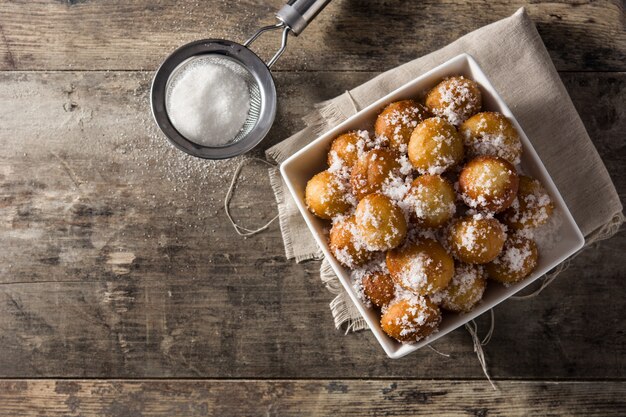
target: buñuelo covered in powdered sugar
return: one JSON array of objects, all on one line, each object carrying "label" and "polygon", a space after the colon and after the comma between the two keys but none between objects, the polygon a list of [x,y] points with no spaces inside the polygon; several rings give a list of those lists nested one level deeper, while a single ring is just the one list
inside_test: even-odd
[{"label": "bu\u00f1uelo covered in powdered sugar", "polygon": [[331,222],[328,237],[330,250],[338,262],[350,270],[354,286],[363,302],[380,309],[381,328],[391,337],[403,343],[414,343],[436,332],[444,314],[469,312],[480,303],[489,279],[507,285],[524,280],[536,267],[541,246],[534,241],[535,232],[551,222],[555,209],[550,197],[539,181],[523,175],[519,164],[522,150],[520,139],[514,127],[504,115],[496,112],[482,112],[480,85],[470,79],[462,76],[452,76],[443,80],[428,92],[423,103],[416,97],[390,103],[372,124],[372,130],[348,131],[334,139],[328,153],[328,169],[317,174],[306,184],[305,203],[313,214]]}]

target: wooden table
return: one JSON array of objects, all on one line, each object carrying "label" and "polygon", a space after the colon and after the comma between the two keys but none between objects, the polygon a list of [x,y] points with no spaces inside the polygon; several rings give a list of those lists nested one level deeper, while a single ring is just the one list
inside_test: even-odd
[{"label": "wooden table", "polygon": [[[485,415],[626,415],[625,234],[587,250],[539,297],[529,301],[509,301],[496,308],[496,331],[486,351],[489,368],[501,391],[493,392],[477,362],[468,333],[461,329],[438,341],[436,347],[452,356],[446,359],[425,348],[401,360],[388,360],[370,332],[347,335],[334,329],[328,305],[331,296],[319,281],[317,262],[298,264],[286,259],[277,223],[260,235],[245,240],[235,234],[222,209],[225,190],[239,158],[222,162],[199,161],[174,150],[156,129],[150,115],[148,93],[154,68],[177,45],[204,37],[223,37],[242,41],[260,25],[269,23],[282,1],[6,0],[0,2],[0,373],[0,415],[215,416],[274,415],[409,416],[420,413]],[[524,1],[366,1],[335,0],[301,37],[293,40],[274,70],[280,99],[277,122],[257,153],[304,127],[300,119],[315,103],[332,97],[388,69],[443,46],[465,33],[513,13]],[[626,38],[623,1],[564,1],[526,4],[576,106],[622,197],[626,189]],[[277,211],[263,166],[248,166],[233,202],[234,215],[246,226],[260,225]],[[279,41],[271,36],[258,42],[259,55],[269,57]]]}]

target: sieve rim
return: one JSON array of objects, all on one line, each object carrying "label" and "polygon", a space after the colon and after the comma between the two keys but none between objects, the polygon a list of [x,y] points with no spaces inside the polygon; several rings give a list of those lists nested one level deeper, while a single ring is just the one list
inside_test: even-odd
[{"label": "sieve rim", "polygon": [[[206,159],[227,159],[248,152],[261,142],[270,130],[276,114],[276,92],[274,80],[268,67],[256,54],[246,47],[236,42],[220,39],[205,39],[186,44],[175,50],[161,65],[155,74],[152,84],[150,97],[152,113],[156,123],[167,138],[177,148],[191,155]],[[255,80],[259,88],[262,104],[257,122],[247,135],[234,143],[217,147],[204,146],[191,141],[184,137],[173,125],[167,113],[166,104],[166,97],[168,81],[177,68],[186,61],[194,57],[202,55],[221,55],[234,61],[246,69]]]}]

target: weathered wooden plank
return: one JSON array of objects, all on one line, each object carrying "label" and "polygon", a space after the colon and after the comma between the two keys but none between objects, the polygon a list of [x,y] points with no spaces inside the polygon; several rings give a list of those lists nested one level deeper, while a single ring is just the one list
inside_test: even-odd
[{"label": "weathered wooden plank", "polygon": [[[367,377],[481,378],[482,374],[474,355],[469,337],[462,328],[436,343],[439,349],[452,355],[448,360],[426,349],[401,360],[388,360],[370,332],[347,336],[333,329],[328,304],[330,297],[320,284],[314,268],[309,272],[296,268],[278,268],[274,258],[266,258],[242,267],[227,267],[225,259],[219,271],[207,275],[185,274],[187,278],[157,274],[135,279],[131,276],[97,283],[0,284],[0,377],[164,377],[319,377],[324,378]],[[626,307],[624,299],[612,296],[620,291],[624,274],[607,265],[597,263],[606,256],[594,251],[580,259],[539,298],[527,302],[509,301],[496,309],[496,333],[486,351],[492,375],[501,378],[623,378],[625,374],[626,341],[621,313]],[[603,247],[604,253],[617,258],[621,249]],[[487,324],[483,318],[480,322],[484,330]]]},{"label": "weathered wooden plank", "polygon": [[[385,70],[441,47],[470,31],[511,14],[523,4],[536,23],[558,70],[626,70],[626,35],[623,18],[624,6],[620,0],[589,1],[525,2],[502,0],[483,2],[468,2],[461,0],[408,2],[401,0],[374,2],[335,0],[307,30],[303,36],[290,42],[290,47],[276,67],[280,70]],[[245,0],[206,3],[195,0],[133,1],[84,1],[31,0],[0,2],[0,68],[25,70],[84,69],[138,70],[155,68],[168,52],[188,41],[209,37],[224,38],[243,41],[262,25],[273,22],[273,13],[282,5],[283,0],[260,2]],[[269,57],[278,46],[278,37],[262,38],[256,46],[262,56]]]},{"label": "weathered wooden plank", "polygon": [[554,416],[623,416],[626,411],[626,382],[528,382],[502,381],[498,383],[501,390],[495,393],[487,382],[475,381],[384,381],[328,380],[303,381],[205,380],[191,381],[169,380],[159,381],[13,380],[0,382],[0,414],[21,417],[46,415],[51,417],[72,415],[121,417],[132,416],[255,416],[335,416],[413,416],[417,415],[458,416],[526,416],[531,415]]},{"label": "weathered wooden plank", "polygon": [[625,74],[602,74],[598,73],[585,75],[561,73],[561,77],[587,130],[610,173],[623,203],[626,202],[626,151],[626,135],[624,134],[626,126],[626,89]]}]

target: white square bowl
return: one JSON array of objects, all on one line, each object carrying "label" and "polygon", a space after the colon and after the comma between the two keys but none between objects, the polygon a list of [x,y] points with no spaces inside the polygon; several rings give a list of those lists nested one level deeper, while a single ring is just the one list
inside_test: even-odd
[{"label": "white square bowl", "polygon": [[[399,358],[426,345],[475,318],[516,293],[543,275],[584,246],[584,238],[555,185],[533,147],[509,108],[505,104],[474,59],[466,54],[461,54],[440,65],[378,100],[312,142],[281,164],[280,171],[314,237],[345,289],[385,351],[390,358]],[[329,250],[325,229],[328,229],[329,222],[318,218],[309,212],[304,201],[305,188],[308,180],[314,175],[326,169],[327,153],[334,138],[340,134],[355,129],[371,130],[376,117],[387,104],[404,99],[422,97],[427,90],[434,87],[442,78],[454,75],[462,75],[474,80],[480,85],[483,98],[483,111],[498,111],[512,121],[520,136],[523,148],[521,167],[525,173],[540,180],[550,195],[563,220],[558,231],[560,240],[548,250],[542,250],[537,267],[531,275],[520,282],[508,287],[490,281],[481,303],[469,313],[459,314],[445,312],[438,332],[414,344],[402,344],[387,336],[380,326],[378,311],[363,304],[353,287],[350,272],[339,264]]]}]

